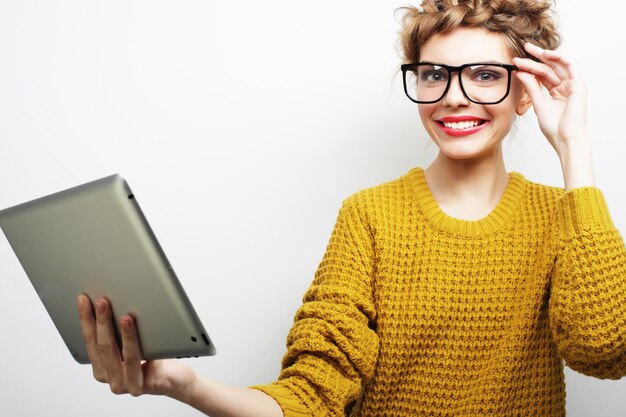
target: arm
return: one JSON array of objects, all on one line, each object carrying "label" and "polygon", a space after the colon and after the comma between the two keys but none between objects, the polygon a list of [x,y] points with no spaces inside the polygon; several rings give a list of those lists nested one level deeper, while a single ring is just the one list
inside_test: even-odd
[{"label": "arm", "polygon": [[[552,293],[549,306],[551,328],[559,353],[571,368],[592,376],[616,379],[626,375],[626,251],[622,237],[613,224],[602,194],[595,186],[591,154],[591,147],[586,131],[586,86],[575,62],[556,51],[545,50],[531,44],[525,44],[526,50],[540,62],[522,58],[514,58],[514,62],[520,69],[517,75],[524,85],[531,99],[542,132],[557,153],[563,171],[565,192],[558,202],[558,220],[555,225],[558,250],[552,278]],[[549,92],[549,98],[543,94],[543,87]]]},{"label": "arm", "polygon": [[283,415],[277,403],[270,397],[256,390],[230,387],[199,377],[183,362],[172,360],[142,362],[136,330],[133,320],[130,316],[125,316],[120,319],[120,325],[122,336],[122,351],[118,347],[113,330],[110,305],[106,299],[96,301],[96,311],[95,316],[90,301],[85,295],[79,295],[78,300],[79,316],[88,353],[92,365],[94,377],[99,381],[109,384],[112,392],[119,394],[129,393],[135,396],[146,394],[165,395],[184,402],[213,417],[282,417]]},{"label": "arm", "polygon": [[618,379],[626,375],[626,251],[622,237],[613,224],[601,191],[595,187],[580,187],[567,192],[559,199],[557,230],[559,247],[552,278],[552,292],[549,305],[551,329],[558,351],[570,368],[591,376],[602,378]]},{"label": "arm", "polygon": [[363,388],[373,376],[378,355],[378,337],[375,330],[376,314],[373,298],[374,256],[373,237],[364,212],[359,208],[358,194],[345,202],[340,212],[327,249],[316,273],[313,283],[304,296],[304,303],[296,315],[294,324],[288,336],[286,353],[283,359],[283,368],[278,380],[274,384],[254,387],[274,397],[288,417],[336,417],[345,415],[345,410],[363,393]]},{"label": "arm", "polygon": [[266,417],[335,416],[344,416],[345,408],[361,394],[363,386],[373,375],[378,353],[378,338],[373,328],[376,319],[371,282],[373,278],[374,260],[372,235],[363,216],[350,199],[342,208],[326,252],[316,274],[314,282],[305,295],[303,305],[297,314],[287,341],[288,349],[283,359],[283,369],[278,381],[273,384],[245,389],[229,387],[198,377],[189,367],[175,360],[141,362],[139,345],[133,320],[128,316],[121,317],[122,351],[118,348],[112,328],[110,306],[106,300],[97,300],[95,316],[89,299],[81,294],[78,299],[80,320],[95,379],[109,384],[115,394],[129,393],[135,396],[145,394],[166,395],[186,403],[213,417]]},{"label": "arm", "polygon": [[[517,78],[523,83],[526,93],[530,98],[542,133],[556,152],[562,167],[566,191],[586,186],[595,186],[591,154],[591,145],[587,135],[586,120],[587,90],[586,85],[575,62],[558,51],[546,50],[527,42],[524,49],[539,61],[517,57],[512,59],[519,69],[516,73]],[[544,94],[544,89],[549,93],[549,97]]]}]

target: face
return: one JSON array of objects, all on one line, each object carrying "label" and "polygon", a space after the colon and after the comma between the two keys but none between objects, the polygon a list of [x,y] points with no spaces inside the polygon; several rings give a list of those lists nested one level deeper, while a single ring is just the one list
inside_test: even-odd
[{"label": "face", "polygon": [[[531,103],[529,96],[524,91],[520,81],[512,74],[510,94],[501,103],[489,105],[476,104],[467,99],[460,88],[457,72],[452,74],[449,90],[439,102],[431,104],[418,104],[419,114],[425,129],[444,155],[454,159],[467,159],[490,155],[499,150],[502,139],[507,135],[515,119],[515,114],[521,115],[527,111]],[[461,28],[445,34],[438,34],[429,39],[421,48],[420,61],[457,66],[468,63],[487,62],[512,64],[512,52],[501,35],[477,28]]]}]

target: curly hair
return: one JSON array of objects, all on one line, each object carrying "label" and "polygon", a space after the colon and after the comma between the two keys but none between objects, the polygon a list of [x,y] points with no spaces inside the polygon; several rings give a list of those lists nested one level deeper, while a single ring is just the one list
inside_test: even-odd
[{"label": "curly hair", "polygon": [[420,47],[435,34],[449,32],[457,28],[482,28],[502,35],[510,47],[514,56],[536,59],[524,50],[524,44],[529,41],[538,45],[545,49],[556,49],[561,43],[561,38],[557,30],[551,0],[423,0],[420,7],[407,6],[398,9],[403,10],[401,38],[404,63],[419,62]]}]

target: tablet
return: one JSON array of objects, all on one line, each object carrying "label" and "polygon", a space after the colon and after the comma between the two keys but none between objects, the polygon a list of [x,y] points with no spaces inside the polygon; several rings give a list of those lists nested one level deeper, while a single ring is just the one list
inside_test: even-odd
[{"label": "tablet", "polygon": [[76,299],[83,292],[94,302],[102,296],[110,300],[119,341],[119,318],[127,313],[135,319],[144,360],[215,355],[215,347],[203,326],[142,212],[134,195],[126,181],[116,174],[0,211],[0,226],[71,354],[78,363],[90,363],[81,332]]}]

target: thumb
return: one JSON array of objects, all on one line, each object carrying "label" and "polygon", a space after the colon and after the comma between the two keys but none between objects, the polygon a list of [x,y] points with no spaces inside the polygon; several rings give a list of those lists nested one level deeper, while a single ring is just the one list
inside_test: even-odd
[{"label": "thumb", "polygon": [[543,93],[541,85],[534,75],[527,72],[521,71],[517,71],[515,74],[524,86],[532,102],[536,112],[540,111],[541,106],[546,100]]}]

